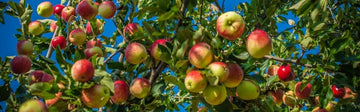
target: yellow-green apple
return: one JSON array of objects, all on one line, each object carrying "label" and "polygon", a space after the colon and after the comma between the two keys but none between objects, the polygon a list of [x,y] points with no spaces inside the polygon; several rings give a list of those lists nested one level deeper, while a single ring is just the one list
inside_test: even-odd
[{"label": "yellow-green apple", "polygon": [[18,42],[16,47],[17,49],[17,53],[20,55],[24,55],[31,56],[33,53],[33,43],[31,41],[27,40],[23,40]]},{"label": "yellow-green apple", "polygon": [[[209,64],[207,68],[209,69],[209,72],[207,74],[207,78],[214,77],[218,77],[220,83],[221,83],[227,80],[227,79],[229,75],[229,69],[226,63],[222,62],[211,62],[213,63]],[[210,81],[209,79],[208,81]]]},{"label": "yellow-green apple", "polygon": [[142,29],[138,23],[128,23],[125,27],[123,32],[128,33],[131,35],[132,35],[137,32],[142,31]]},{"label": "yellow-green apple", "polygon": [[230,40],[234,40],[238,38],[243,32],[245,27],[245,23],[242,17],[242,16],[235,12],[231,11],[221,14],[217,19],[216,24],[216,28],[219,34],[220,35],[226,39]]},{"label": "yellow-green apple", "polygon": [[118,80],[114,82],[114,94],[111,98],[112,102],[116,104],[120,104],[126,101],[128,98],[130,94],[129,87],[127,83],[121,80]]},{"label": "yellow-green apple", "polygon": [[348,87],[343,88],[345,89],[345,96],[344,94],[343,99],[350,99],[351,101],[355,101],[356,100],[358,95],[356,95],[358,94],[354,92]]},{"label": "yellow-green apple", "polygon": [[149,81],[147,79],[143,78],[138,78],[134,79],[130,86],[130,93],[137,98],[145,98],[149,93],[151,89],[151,85]]},{"label": "yellow-green apple", "polygon": [[213,54],[212,54],[210,45],[206,43],[202,42],[200,43],[199,43],[195,45],[189,50],[189,55],[188,53],[190,63],[196,67],[199,68],[204,68],[209,64],[212,62],[213,58]]},{"label": "yellow-green apple", "polygon": [[97,57],[102,57],[103,56],[103,52],[102,49],[96,46],[91,48],[86,48],[84,51],[84,53],[87,59],[91,58],[93,55],[97,55]]},{"label": "yellow-green apple", "polygon": [[163,45],[161,46],[167,47],[166,44],[168,42],[170,42],[170,39],[159,39],[155,41],[152,45],[150,49],[150,53],[153,58],[157,60],[162,60],[160,61],[169,62],[167,61],[171,60],[171,54],[170,54],[166,52],[162,52],[160,48],[157,46]]},{"label": "yellow-green apple", "polygon": [[53,21],[50,25],[50,30],[51,32],[55,32],[57,25],[56,26],[57,21]]},{"label": "yellow-green apple", "polygon": [[63,9],[64,7],[65,9],[65,6],[60,4],[58,4],[54,6],[53,9],[53,14],[58,16],[61,17],[61,13]]},{"label": "yellow-green apple", "polygon": [[313,109],[312,112],[328,112],[326,109],[318,107],[317,107]]},{"label": "yellow-green apple", "polygon": [[[270,77],[278,74],[277,71],[278,73],[279,66],[275,65],[272,65],[268,67],[267,70],[267,76]],[[279,81],[280,80],[278,76],[275,80],[275,81]]]},{"label": "yellow-green apple", "polygon": [[310,83],[307,84],[305,88],[301,90],[300,86],[302,82],[298,82],[297,84],[296,82],[295,89],[295,95],[300,99],[306,99],[310,97],[312,91],[312,87]]},{"label": "yellow-green apple", "polygon": [[64,8],[63,9],[61,13],[61,17],[64,21],[69,22],[73,21],[76,17],[75,8],[71,6],[68,6]]},{"label": "yellow-green apple", "polygon": [[277,105],[281,105],[283,103],[283,99],[281,98],[283,98],[283,94],[284,94],[283,90],[279,89],[272,91],[270,91],[271,96],[273,97],[274,101]]},{"label": "yellow-green apple", "polygon": [[87,107],[92,108],[99,108],[104,106],[109,100],[111,96],[109,88],[105,86],[97,84],[96,84],[91,87],[86,89],[83,89],[81,93],[81,99],[82,101]]},{"label": "yellow-green apple", "polygon": [[54,104],[61,99],[60,97],[62,96],[62,92],[59,92],[55,94],[55,98],[51,99],[45,100],[45,104],[49,106]]},{"label": "yellow-green apple", "polygon": [[87,41],[86,46],[86,48],[91,48],[95,46],[95,45],[101,48],[102,46],[102,44],[100,40],[98,38],[96,42],[93,38],[92,40]]},{"label": "yellow-green apple", "polygon": [[108,19],[112,17],[113,17],[116,12],[116,5],[111,1],[103,1],[99,6],[98,11],[100,16],[102,16],[104,18]]},{"label": "yellow-green apple", "polygon": [[61,48],[59,49],[64,49],[65,48],[67,43],[65,37],[61,36],[56,36],[58,37],[54,37],[51,41],[51,44],[53,48],[56,48],[58,46]]},{"label": "yellow-green apple", "polygon": [[257,83],[257,82],[254,81],[249,79],[245,79],[237,86],[236,91],[237,95],[240,99],[247,100],[253,100],[258,98],[260,93],[260,89]]},{"label": "yellow-green apple", "polygon": [[[94,34],[97,35],[101,34],[104,30],[104,23],[102,22],[98,19],[96,21],[96,28]],[[93,35],[93,32],[92,31],[90,22],[88,21],[86,26],[86,30],[87,34],[92,35]]]},{"label": "yellow-green apple", "polygon": [[30,85],[34,83],[41,82],[50,82],[54,81],[54,77],[40,70],[35,70],[37,71],[34,71],[30,73],[28,78],[29,82]]},{"label": "yellow-green apple", "polygon": [[207,86],[203,92],[203,96],[206,102],[210,104],[211,105],[218,105],[224,102],[226,99],[227,94],[226,87],[222,85],[216,85],[214,86],[210,85],[208,86]]},{"label": "yellow-green apple", "polygon": [[345,89],[342,87],[338,85],[332,85],[332,89],[333,95],[335,98],[340,98],[340,99],[344,97],[345,93]]},{"label": "yellow-green apple", "polygon": [[85,31],[79,28],[72,30],[69,35],[69,39],[68,37],[70,43],[74,43],[72,44],[79,46],[83,44],[86,40],[86,33],[84,32]]},{"label": "yellow-green apple", "polygon": [[29,99],[31,100],[28,100],[20,105],[20,107],[18,111],[19,112],[48,112],[48,109],[47,109],[45,104],[39,100]]},{"label": "yellow-green apple", "polygon": [[83,0],[77,5],[76,10],[76,11],[83,19],[87,20],[90,20],[94,18],[98,13],[98,6],[91,0]]},{"label": "yellow-green apple", "polygon": [[330,101],[325,108],[328,112],[334,112],[335,106],[335,104],[331,101]]},{"label": "yellow-green apple", "polygon": [[287,82],[285,81],[290,81],[295,79],[295,74],[289,64],[285,64],[285,65],[280,66],[277,72],[277,74],[280,80],[284,81]]},{"label": "yellow-green apple", "polygon": [[125,55],[126,61],[132,64],[139,64],[146,60],[148,56],[147,53],[146,48],[141,44],[136,42],[132,42],[134,43],[130,43],[126,48],[125,51]]},{"label": "yellow-green apple", "polygon": [[235,63],[228,63],[229,75],[226,81],[222,83],[227,87],[230,88],[234,88],[238,86],[241,82],[242,81],[244,76],[242,68],[237,64]]},{"label": "yellow-green apple", "polygon": [[261,30],[255,30],[251,32],[248,37],[246,43],[247,50],[250,55],[255,58],[261,58],[270,53],[270,52],[272,48],[272,42],[268,35],[265,31]]},{"label": "yellow-green apple", "polygon": [[193,70],[188,73],[187,74],[184,80],[185,87],[191,92],[192,92],[198,93],[202,91],[206,88],[207,84],[207,81],[205,77],[200,71],[196,70]]},{"label": "yellow-green apple", "polygon": [[11,69],[13,73],[19,74],[23,74],[29,71],[30,71],[31,67],[31,61],[29,57],[25,55],[18,55],[20,56],[15,56],[17,57],[13,58],[10,64]]},{"label": "yellow-green apple", "polygon": [[31,34],[38,35],[42,33],[45,29],[42,23],[38,21],[35,21],[31,22],[28,26],[29,31]]},{"label": "yellow-green apple", "polygon": [[293,91],[288,91],[283,95],[282,100],[283,98],[283,102],[285,105],[293,107],[295,105],[296,101],[295,95]]},{"label": "yellow-green apple", "polygon": [[84,82],[88,81],[92,79],[94,75],[94,68],[91,62],[85,59],[81,59],[81,60],[76,61],[73,65],[71,69],[71,74],[73,79],[80,82]]},{"label": "yellow-green apple", "polygon": [[51,16],[53,12],[53,8],[52,4],[48,1],[43,1],[45,2],[40,3],[37,8],[37,11],[38,15],[42,16],[43,17],[50,17]]}]

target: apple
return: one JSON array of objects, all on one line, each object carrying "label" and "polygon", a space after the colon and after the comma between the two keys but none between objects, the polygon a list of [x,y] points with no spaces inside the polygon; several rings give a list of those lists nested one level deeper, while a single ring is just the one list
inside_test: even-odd
[{"label": "apple", "polygon": [[188,53],[190,63],[196,67],[199,68],[204,68],[209,64],[211,63],[213,59],[213,55],[210,48],[211,48],[209,44],[202,42],[200,43],[199,43],[195,45],[189,50],[189,55]]},{"label": "apple", "polygon": [[76,10],[76,11],[83,19],[87,20],[90,20],[94,18],[98,13],[98,6],[91,0],[83,0],[77,5]]},{"label": "apple", "polygon": [[45,105],[44,103],[39,100],[29,99],[31,100],[28,100],[20,105],[20,107],[18,111],[19,112],[48,112],[48,110]]},{"label": "apple", "polygon": [[55,94],[56,97],[52,99],[45,100],[45,103],[48,107],[49,106],[54,104],[61,99],[60,97],[62,96],[62,92],[59,92]]},{"label": "apple", "polygon": [[325,108],[328,112],[334,112],[334,110],[335,106],[333,102],[329,102]]},{"label": "apple", "polygon": [[28,25],[28,29],[31,34],[38,35],[42,33],[45,29],[42,23],[38,21],[34,21],[32,22]]},{"label": "apple", "polygon": [[70,32],[69,36],[68,40],[69,38],[69,42],[74,44],[75,45],[79,46],[83,44],[86,40],[86,33],[84,32],[85,31],[79,28],[76,29],[74,29]]},{"label": "apple", "polygon": [[223,82],[224,85],[229,88],[234,88],[238,86],[241,82],[243,80],[244,74],[242,69],[238,64],[234,63],[230,63],[226,65],[228,65],[229,73],[229,75],[226,81],[225,79],[225,82]]},{"label": "apple", "polygon": [[312,112],[328,112],[326,109],[318,107],[317,107],[313,109]]},{"label": "apple", "polygon": [[295,79],[295,74],[289,64],[285,64],[285,65],[280,66],[277,72],[277,74],[280,80],[285,81],[290,81]]},{"label": "apple", "polygon": [[18,55],[20,56],[15,56],[17,57],[13,58],[10,64],[11,69],[13,73],[19,74],[23,74],[29,71],[30,71],[31,67],[31,61],[29,57],[25,55]]},{"label": "apple", "polygon": [[343,98],[345,94],[345,89],[344,88],[337,85],[332,85],[332,89],[333,95],[335,98]]},{"label": "apple", "polygon": [[37,8],[37,11],[38,15],[42,16],[43,17],[50,17],[51,16],[53,12],[53,8],[52,4],[48,1],[43,1],[45,2],[40,3]]},{"label": "apple", "polygon": [[86,48],[84,51],[84,53],[87,59],[91,58],[93,55],[97,55],[97,57],[102,57],[103,56],[103,52],[102,49],[96,46],[91,48]]},{"label": "apple", "polygon": [[29,75],[29,83],[30,85],[34,83],[43,82],[50,82],[54,81],[54,77],[40,70],[38,70],[31,72]]},{"label": "apple", "polygon": [[125,27],[123,32],[127,33],[127,32],[131,34],[129,35],[132,35],[137,32],[142,31],[142,29],[138,23],[128,23]]},{"label": "apple", "polygon": [[170,39],[159,39],[155,41],[152,45],[150,49],[150,53],[153,58],[157,60],[162,60],[160,61],[169,62],[167,61],[171,60],[171,54],[170,54],[166,52],[162,52],[160,48],[158,46],[162,45],[166,47],[167,47],[166,44],[168,42],[170,42]]},{"label": "apple", "polygon": [[184,80],[185,87],[191,92],[192,92],[198,93],[202,91],[206,88],[207,84],[207,81],[205,77],[200,71],[196,70],[193,70],[188,73],[187,74]]},{"label": "apple", "polygon": [[17,53],[20,55],[24,55],[31,56],[33,53],[33,43],[31,41],[27,40],[23,40],[18,42],[16,47],[17,49]]},{"label": "apple", "polygon": [[284,94],[283,90],[279,89],[272,91],[270,91],[271,96],[273,97],[274,101],[277,105],[281,105],[283,103],[283,99],[281,98],[283,98],[283,94]]},{"label": "apple", "polygon": [[61,17],[64,21],[69,22],[73,21],[76,17],[75,8],[71,6],[68,6],[64,8],[63,9],[61,13]]},{"label": "apple", "polygon": [[143,78],[138,78],[134,79],[130,86],[130,93],[137,98],[144,98],[149,94],[151,89],[151,85],[149,81],[147,79]]},{"label": "apple", "polygon": [[240,99],[247,100],[253,100],[258,98],[260,94],[260,89],[257,83],[258,82],[252,81],[254,80],[245,79],[237,86],[236,91],[237,95]]},{"label": "apple", "polygon": [[[268,67],[267,70],[267,76],[269,77],[279,74],[277,73],[279,69],[279,66],[276,65],[272,65]],[[275,81],[279,81],[280,80],[278,76],[275,80]]]},{"label": "apple", "polygon": [[125,51],[125,55],[126,61],[127,61],[132,64],[139,64],[146,60],[147,58],[148,57],[146,48],[141,44],[136,42],[132,42],[134,43],[130,43],[126,48]]},{"label": "apple", "polygon": [[251,32],[248,37],[246,43],[247,50],[250,55],[255,58],[261,58],[270,53],[270,52],[272,48],[272,42],[268,35],[265,31],[261,30],[255,30]]},{"label": "apple", "polygon": [[113,17],[116,12],[116,5],[111,1],[103,1],[99,6],[98,11],[100,16],[104,18],[108,19],[112,17]]},{"label": "apple", "polygon": [[295,89],[295,95],[300,99],[305,99],[309,98],[310,95],[312,91],[312,87],[310,83],[309,82],[303,90],[300,90],[300,86],[302,82],[298,82],[297,84],[296,82]]},{"label": "apple", "polygon": [[88,81],[92,79],[94,75],[94,68],[91,62],[85,59],[81,59],[81,60],[76,61],[73,65],[71,69],[71,74],[73,79],[80,82],[84,82]]},{"label": "apple", "polygon": [[[96,28],[97,28],[94,33],[94,34],[98,35],[102,33],[104,30],[104,23],[102,22],[98,19],[96,21]],[[91,25],[89,21],[88,21],[86,26],[86,30],[87,34],[92,35],[93,35],[93,33],[91,29]]]},{"label": "apple", "polygon": [[227,79],[229,75],[229,70],[227,65],[223,62],[214,62],[208,65],[209,73],[207,74],[207,78],[211,77],[215,77],[214,76],[219,78],[219,82],[221,83],[227,80]]},{"label": "apple", "polygon": [[111,96],[110,93],[110,89],[107,87],[102,85],[96,84],[95,85],[89,88],[85,89],[82,90],[81,95],[81,99],[82,101],[87,107],[92,108],[99,108],[104,106],[109,100]]},{"label": "apple", "polygon": [[61,13],[63,9],[64,7],[65,9],[65,6],[60,4],[58,4],[54,6],[53,9],[53,14],[58,16],[61,17]]},{"label": "apple", "polygon": [[357,93],[354,92],[348,87],[343,88],[345,89],[345,96],[344,94],[343,99],[351,99],[351,101],[355,101],[357,98]]},{"label": "apple", "polygon": [[91,48],[95,46],[96,43],[96,46],[100,47],[101,49],[102,45],[102,44],[100,40],[98,38],[96,42],[93,38],[92,40],[87,41],[86,46],[86,48]]},{"label": "apple", "polygon": [[61,36],[56,36],[58,37],[54,37],[51,41],[51,44],[53,48],[56,48],[58,45],[60,48],[61,49],[65,49],[67,41],[66,43],[66,41],[65,37]]},{"label": "apple", "polygon": [[295,104],[296,100],[295,95],[293,91],[288,91],[283,95],[282,100],[283,98],[283,102],[285,105],[293,107]]},{"label": "apple", "polygon": [[56,26],[57,21],[53,21],[50,25],[50,30],[51,32],[55,32],[57,25]]},{"label": "apple", "polygon": [[226,87],[222,85],[218,85],[214,86],[210,85],[208,86],[207,86],[203,92],[203,96],[206,102],[210,104],[211,105],[218,105],[222,103],[226,100],[227,94]]},{"label": "apple", "polygon": [[127,83],[121,80],[118,80],[114,82],[114,94],[111,98],[112,102],[114,102],[116,104],[120,104],[126,101],[128,98],[130,94],[129,87]]},{"label": "apple", "polygon": [[221,14],[217,19],[216,24],[216,28],[219,34],[220,35],[226,39],[230,40],[234,40],[238,38],[243,32],[245,28],[245,23],[242,17],[242,16],[235,12],[232,11]]},{"label": "apple", "polygon": [[317,96],[313,99],[315,100],[315,104],[317,105],[321,104],[319,102],[319,96]]}]

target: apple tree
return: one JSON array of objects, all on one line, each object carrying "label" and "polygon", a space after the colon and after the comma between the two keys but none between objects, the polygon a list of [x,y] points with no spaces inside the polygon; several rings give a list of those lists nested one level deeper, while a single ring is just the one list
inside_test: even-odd
[{"label": "apple tree", "polygon": [[[11,1],[5,2],[0,2],[0,22],[5,25],[4,14],[17,18],[20,24],[18,29],[6,29],[19,31],[14,36],[18,41],[16,46],[18,55],[1,57],[0,66],[0,77],[4,84],[0,86],[0,102],[6,102],[6,107],[0,107],[0,109],[7,111],[42,111],[132,111],[316,111],[360,111],[360,101],[358,95],[360,88],[360,12],[360,0],[267,0],[238,1],[218,0],[94,0],[61,0],[61,2],[45,1],[36,5],[31,5],[25,0],[17,2]],[[16,90],[11,90],[15,80],[19,85]],[[105,36],[102,32],[113,32],[111,36]],[[38,15],[42,18],[32,19],[33,15]],[[103,24],[113,24],[113,28],[107,27]],[[224,5],[225,2],[233,5]]]}]

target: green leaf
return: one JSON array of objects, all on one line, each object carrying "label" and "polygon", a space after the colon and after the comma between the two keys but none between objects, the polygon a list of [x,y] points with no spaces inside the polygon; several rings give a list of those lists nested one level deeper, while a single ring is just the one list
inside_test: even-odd
[{"label": "green leaf", "polygon": [[316,77],[319,75],[309,75],[307,76],[303,79],[301,84],[300,85],[300,90],[302,91],[307,85],[308,84]]},{"label": "green leaf", "polygon": [[47,90],[50,90],[52,88],[49,83],[45,82],[37,82],[39,83],[35,83],[29,86],[28,86],[30,93],[34,95],[38,95],[40,97],[44,99],[51,99],[55,97],[55,94],[47,92],[49,91]]},{"label": "green leaf", "polygon": [[313,39],[311,37],[307,37],[301,41],[301,45],[307,48],[308,50],[311,46],[308,45],[312,42],[313,42]]},{"label": "green leaf", "polygon": [[151,90],[153,95],[154,96],[158,96],[162,94],[162,92],[165,88],[166,87],[164,83],[158,83],[154,85]]},{"label": "green leaf", "polygon": [[266,84],[267,85],[269,85],[275,81],[278,77],[277,75],[273,75],[275,76],[271,76],[268,80]]},{"label": "green leaf", "polygon": [[184,83],[180,81],[177,77],[173,76],[165,76],[164,78],[165,80],[178,86],[180,90],[187,90],[185,87]]},{"label": "green leaf", "polygon": [[114,93],[114,86],[112,78],[109,76],[105,76],[105,78],[104,76],[100,82],[102,86],[103,85],[109,88],[112,93]]},{"label": "green leaf", "polygon": [[57,63],[49,58],[44,57],[46,56],[39,55],[39,59],[46,62],[46,63],[50,64],[54,64]]},{"label": "green leaf", "polygon": [[220,111],[227,112],[233,112],[234,111],[232,107],[232,104],[230,103],[228,99],[227,98],[224,102],[218,105],[214,106],[215,109],[220,112]]},{"label": "green leaf", "polygon": [[59,4],[64,4],[67,0],[61,0],[61,3]]},{"label": "green leaf", "polygon": [[10,94],[12,91],[11,86],[10,88],[10,83],[6,82],[8,83],[6,83],[2,86],[0,86],[0,91],[1,89],[0,96],[0,101],[3,101],[9,98]]},{"label": "green leaf", "polygon": [[249,57],[249,55],[247,51],[245,51],[238,54],[234,53],[232,55],[237,58],[243,60],[247,60]]}]

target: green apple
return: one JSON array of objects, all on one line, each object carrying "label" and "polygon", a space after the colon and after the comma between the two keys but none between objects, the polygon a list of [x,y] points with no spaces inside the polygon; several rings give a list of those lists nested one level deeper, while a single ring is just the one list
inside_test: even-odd
[{"label": "green apple", "polygon": [[239,98],[245,100],[253,100],[258,98],[260,94],[260,89],[258,85],[255,81],[247,79],[244,79],[238,86],[237,85],[236,92]]},{"label": "green apple", "polygon": [[[209,73],[207,73],[207,78],[214,77],[214,76],[219,78],[219,81],[220,83],[226,81],[229,75],[229,70],[227,64],[223,62],[214,62],[208,65]],[[208,81],[210,81],[209,79]],[[211,82],[210,84],[212,84]]]},{"label": "green apple", "polygon": [[200,71],[196,70],[193,70],[188,73],[187,74],[184,80],[185,87],[191,92],[193,92],[198,93],[202,91],[206,88],[207,84],[206,78],[205,77]]},{"label": "green apple", "polygon": [[250,33],[247,39],[246,44],[247,50],[250,55],[255,58],[261,58],[268,54],[270,54],[270,52],[272,48],[272,42],[270,38],[266,32],[262,30],[254,30],[254,31]]},{"label": "green apple", "polygon": [[53,13],[53,8],[52,4],[48,1],[43,1],[45,2],[40,3],[37,8],[37,11],[38,15],[42,16],[43,17],[50,17]]},{"label": "green apple", "polygon": [[210,104],[211,105],[218,105],[222,103],[226,100],[227,94],[226,87],[222,85],[218,85],[214,86],[208,85],[210,86],[207,86],[205,90],[203,92],[203,96],[206,102]]},{"label": "green apple", "polygon": [[28,25],[28,29],[31,34],[38,35],[42,33],[45,29],[42,23],[38,21],[34,21],[32,22]]},{"label": "green apple", "polygon": [[69,42],[74,44],[75,45],[79,46],[83,44],[84,44],[84,43],[86,40],[86,34],[83,29],[77,28],[79,29],[75,29],[70,32],[69,36],[68,40],[69,38]]},{"label": "green apple", "polygon": [[245,23],[242,17],[242,16],[235,12],[231,11],[229,12],[228,12],[221,14],[218,18],[216,22],[216,28],[219,34],[220,35],[226,39],[230,40],[234,40],[238,38],[243,32],[245,28]]},{"label": "green apple", "polygon": [[87,59],[91,58],[93,55],[97,55],[97,57],[102,57],[103,56],[103,52],[101,48],[96,46],[91,48],[86,48],[84,51],[84,53]]},{"label": "green apple", "polygon": [[89,88],[82,90],[81,95],[81,99],[82,101],[87,107],[92,108],[99,108],[104,106],[109,100],[111,96],[110,93],[110,89],[107,87],[102,85],[96,84],[95,85]]},{"label": "green apple", "polygon": [[28,100],[20,105],[19,111],[17,112],[48,112],[48,110],[45,105],[44,103],[39,100],[29,99],[31,100]]}]

